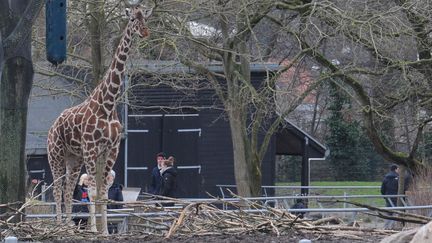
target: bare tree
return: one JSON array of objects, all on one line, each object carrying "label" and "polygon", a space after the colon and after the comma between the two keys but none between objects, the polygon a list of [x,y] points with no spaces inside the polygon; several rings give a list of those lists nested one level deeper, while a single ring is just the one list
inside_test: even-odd
[{"label": "bare tree", "polygon": [[[291,12],[298,12],[305,20],[307,35],[299,36],[298,40],[303,48],[312,50],[307,54],[325,70],[326,75],[349,94],[357,102],[359,111],[369,136],[377,151],[387,160],[407,167],[414,171],[421,171],[425,164],[421,159],[418,149],[422,141],[422,134],[430,128],[431,52],[431,5],[429,1],[415,0],[411,1],[388,1],[384,2],[370,1],[304,1],[300,4],[294,4],[283,1],[277,3],[278,8]],[[406,107],[417,112],[408,123],[409,136],[403,136],[405,125],[399,114]],[[396,141],[386,140],[385,128],[380,125],[389,120],[394,124]],[[320,43],[323,39],[340,46],[331,52],[325,54]],[[400,146],[394,146],[395,142],[410,145],[407,153],[400,150]],[[412,109],[411,104],[417,108]]]},{"label": "bare tree", "polygon": [[[260,142],[257,135],[262,128],[271,134],[278,125],[279,119],[273,116],[275,122],[265,123],[268,114],[263,111],[274,111],[270,97],[274,97],[275,78],[268,78],[265,89],[252,86],[249,67],[252,61],[267,61],[269,57],[290,60],[275,76],[304,60],[306,66],[319,65],[322,75],[313,81],[305,94],[322,80],[333,82],[347,92],[355,102],[357,112],[351,117],[361,119],[376,150],[387,160],[407,167],[414,171],[420,171],[425,164],[418,151],[424,132],[430,130],[431,78],[431,5],[429,1],[416,0],[379,2],[375,1],[231,1],[192,1],[185,3],[178,1],[160,1],[158,8],[161,18],[157,25],[166,43],[171,43],[178,60],[205,75],[222,101],[230,122],[234,152],[236,181],[240,195],[259,195],[260,165],[268,144],[267,136]],[[208,61],[220,61],[224,68],[223,74],[213,72],[200,63]],[[406,124],[401,118],[400,111],[414,104],[416,113]],[[199,34],[193,33],[192,25],[204,24],[208,26]],[[397,144],[407,144],[411,141],[408,153],[404,153]],[[300,95],[291,102],[293,108],[305,96]],[[393,124],[392,136],[388,136],[388,121]],[[404,126],[408,125],[409,135],[404,137]],[[268,36],[278,41],[265,41]],[[227,83],[220,83],[219,77],[225,79]]]},{"label": "bare tree", "polygon": [[[298,90],[291,100],[291,104],[283,110],[284,114],[277,115],[276,92],[276,86],[277,78],[285,71],[296,66],[306,53],[297,45],[294,49],[298,51],[289,55],[287,50],[279,56],[272,53],[276,47],[276,43],[269,36],[269,32],[274,31],[272,38],[276,38],[283,28],[279,27],[266,18],[278,18],[281,14],[276,10],[274,1],[254,1],[250,0],[234,1],[197,1],[186,2],[176,1],[159,1],[155,12],[160,16],[154,24],[153,37],[146,46],[152,45],[153,49],[166,52],[170,49],[175,59],[192,68],[207,80],[209,85],[216,93],[229,120],[234,154],[234,166],[237,189],[239,194],[245,196],[256,196],[261,194],[261,184],[262,180],[261,165],[274,132],[278,129],[285,115],[297,106],[315,85],[315,80],[308,85],[305,90]],[[278,63],[288,58],[291,61],[281,66],[280,70],[268,71],[268,75],[265,81],[259,84],[253,82],[251,75],[251,65],[255,62],[263,63],[274,56]],[[211,63],[216,61],[223,65],[223,73],[218,73],[211,70]],[[164,39],[162,43],[155,42]]]},{"label": "bare tree", "polygon": [[[212,1],[195,0],[187,2],[172,0],[168,1],[157,1],[156,14],[153,18],[151,39],[142,42],[139,47],[143,52],[138,58],[179,61],[189,66],[206,79],[221,101],[230,123],[234,153],[236,182],[241,195],[259,195],[261,182],[261,163],[266,152],[272,134],[278,128],[283,117],[295,108],[306,96],[313,89],[323,81],[331,81],[347,92],[355,102],[357,110],[354,119],[361,119],[375,147],[387,160],[406,166],[412,170],[420,170],[424,164],[417,148],[421,147],[424,133],[430,130],[431,45],[430,2],[421,0],[376,2],[371,0],[357,1],[256,1],[250,0],[232,1],[228,0]],[[298,78],[289,78],[291,87],[284,90],[277,88],[277,78],[290,69],[310,69],[315,66],[319,66],[321,77],[314,76],[304,89],[298,89],[293,85]],[[250,74],[250,63],[267,61],[281,63],[280,70],[270,73],[262,85],[253,84]],[[107,24],[117,16],[107,4],[83,12],[93,14],[86,17],[102,16],[100,7],[104,6],[105,21],[96,21],[100,28],[105,25],[106,34],[122,22]],[[413,116],[404,122],[401,118],[400,111],[413,105]],[[223,65],[223,73],[213,72],[207,65],[215,61]],[[409,153],[403,153],[396,144],[410,142]],[[394,127],[391,138],[386,133],[386,125],[389,120]],[[282,106],[276,100],[285,100]],[[275,116],[275,110],[282,114]],[[175,83],[176,88],[182,84]]]},{"label": "bare tree", "polygon": [[0,56],[0,74],[1,78],[0,83],[0,203],[19,201],[23,202],[25,197],[25,160],[24,155],[26,131],[27,104],[33,79],[33,67],[31,55],[31,28],[45,1],[41,0],[18,0],[14,1],[0,0],[0,39],[1,43]]}]

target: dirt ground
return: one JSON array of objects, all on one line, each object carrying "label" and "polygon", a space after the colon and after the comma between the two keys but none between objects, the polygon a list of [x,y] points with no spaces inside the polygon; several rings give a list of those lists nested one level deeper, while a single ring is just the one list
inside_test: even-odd
[{"label": "dirt ground", "polygon": [[[175,237],[171,239],[165,239],[162,237],[155,236],[137,237],[124,237],[117,239],[111,239],[85,240],[86,242],[100,243],[137,242],[167,243],[176,242],[184,243],[188,242],[201,243],[248,243],[252,242],[267,243],[298,242],[302,239],[308,239],[315,243],[315,242],[324,243],[340,243],[363,242],[378,242],[385,236],[366,235],[361,239],[356,239],[346,236],[333,236],[323,235],[301,234],[294,232],[287,232],[283,235],[279,236],[272,234],[255,233],[257,234],[229,235],[199,236],[189,237],[182,236],[180,237]],[[83,242],[84,240],[62,239],[57,241],[48,241],[46,242],[58,243],[63,242],[70,243]]]}]

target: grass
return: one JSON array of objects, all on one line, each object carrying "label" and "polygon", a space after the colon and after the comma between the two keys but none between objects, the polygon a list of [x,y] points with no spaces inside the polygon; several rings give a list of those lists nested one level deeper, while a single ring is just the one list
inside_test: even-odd
[{"label": "grass", "polygon": [[[326,189],[310,189],[310,195],[344,195],[345,192],[347,196],[348,195],[380,195],[380,189],[378,188],[340,189]],[[353,181],[320,181],[318,182],[311,182],[311,186],[381,186],[381,182],[375,182]],[[384,206],[385,204],[384,199],[380,198],[352,198],[347,200],[350,201],[366,204],[373,206]],[[285,195],[293,195],[300,194],[300,189],[277,189],[275,193],[280,196]],[[291,183],[276,183],[277,186],[300,186],[300,182],[293,182]],[[335,207],[341,207],[341,205],[335,205]],[[328,206],[333,206],[331,205],[325,205]]]}]

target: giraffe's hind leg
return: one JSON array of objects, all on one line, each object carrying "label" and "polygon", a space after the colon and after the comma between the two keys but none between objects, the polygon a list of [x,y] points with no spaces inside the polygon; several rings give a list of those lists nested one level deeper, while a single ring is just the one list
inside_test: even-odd
[{"label": "giraffe's hind leg", "polygon": [[73,157],[67,157],[66,160],[66,165],[67,171],[65,181],[64,191],[63,194],[65,205],[65,210],[68,222],[71,222],[72,218],[71,219],[72,207],[72,201],[73,195],[80,173],[82,167],[83,161],[82,159],[76,156],[71,156]]},{"label": "giraffe's hind leg", "polygon": [[63,150],[61,149],[54,150],[51,146],[48,146],[48,159],[51,170],[53,177],[53,194],[56,204],[56,208],[57,222],[60,223],[62,218],[62,195],[63,183],[64,179],[63,177],[65,174],[66,170]]},{"label": "giraffe's hind leg", "polygon": [[93,147],[89,148],[86,148],[83,153],[84,165],[86,169],[88,176],[88,183],[89,181],[88,190],[88,195],[91,203],[89,207],[90,221],[90,230],[94,232],[97,232],[96,220],[96,210],[95,206],[96,196],[96,163],[98,152],[97,148]]}]

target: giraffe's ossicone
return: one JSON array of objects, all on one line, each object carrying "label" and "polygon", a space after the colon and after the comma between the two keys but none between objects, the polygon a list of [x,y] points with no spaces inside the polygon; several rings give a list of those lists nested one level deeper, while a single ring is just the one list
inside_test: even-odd
[{"label": "giraffe's ossicone", "polygon": [[[98,160],[104,161],[101,189],[103,199],[107,199],[108,186],[106,177],[114,165],[118,154],[122,127],[116,111],[116,102],[119,96],[128,56],[131,46],[132,36],[135,32],[142,38],[148,36],[149,32],[146,23],[153,10],[137,6],[132,8],[129,14],[129,21],[117,48],[111,63],[103,79],[86,100],[80,104],[63,111],[51,127],[48,133],[48,159],[54,181],[53,192],[56,203],[57,220],[61,221],[61,208],[62,196],[64,197],[65,209],[68,222],[71,221],[71,207],[73,191],[77,182],[83,164],[89,176],[89,196],[91,201],[95,199],[96,185],[96,165]],[[102,211],[102,221],[103,233],[107,234],[106,206]],[[92,230],[96,230],[94,211],[90,208]]]}]

